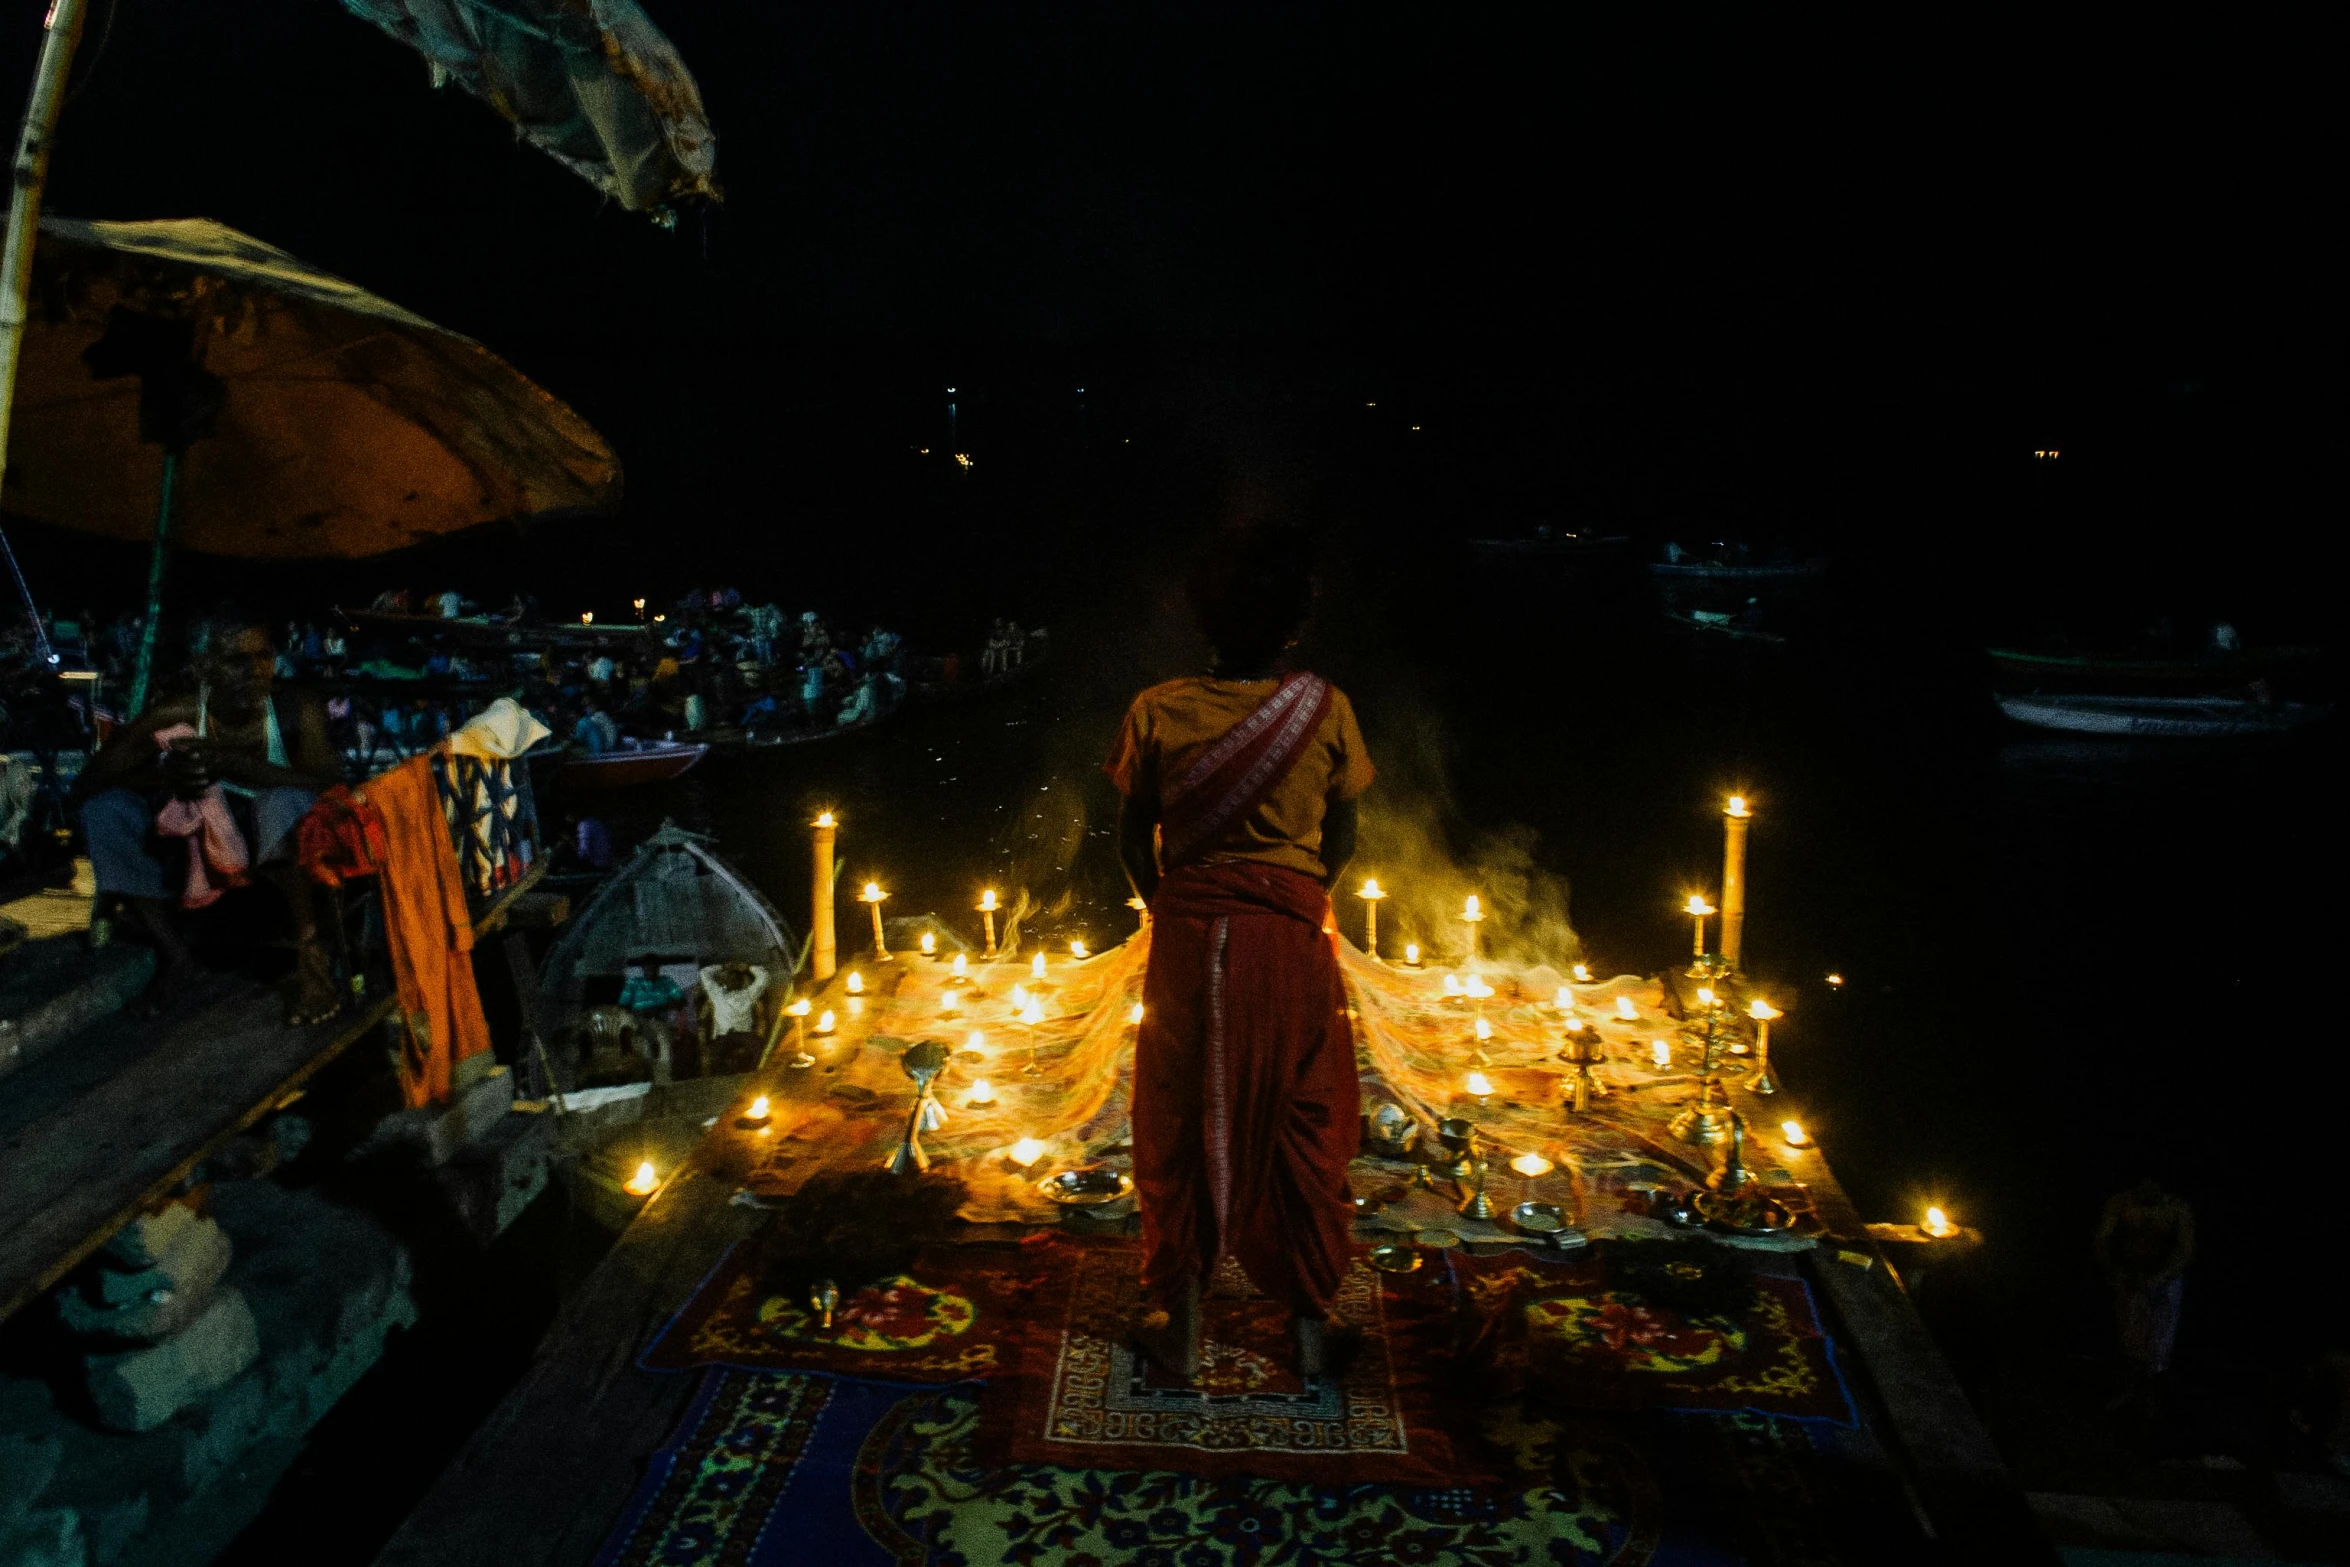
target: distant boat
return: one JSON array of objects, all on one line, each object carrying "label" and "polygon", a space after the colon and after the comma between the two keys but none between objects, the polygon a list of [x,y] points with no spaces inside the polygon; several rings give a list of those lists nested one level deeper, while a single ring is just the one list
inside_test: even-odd
[{"label": "distant boat", "polygon": [[2170,658],[2149,658],[2100,654],[2045,653],[1994,646],[1986,650],[2000,676],[2009,681],[2107,692],[2199,686],[2209,690],[2229,690],[2274,673],[2317,660],[2323,650],[2315,647],[2283,646]]},{"label": "distant boat", "polygon": [[557,768],[557,779],[565,786],[577,789],[612,789],[674,779],[694,767],[711,748],[706,744],[669,741],[638,741],[626,748],[591,756],[577,753],[566,755]]},{"label": "distant boat", "polygon": [[1742,625],[1735,613],[1700,610],[1683,611],[1667,610],[1668,619],[1686,628],[1735,640],[1771,646],[1785,646],[1789,640],[1785,635]]},{"label": "distant boat", "polygon": [[2332,711],[2330,705],[2287,703],[2268,705],[2226,698],[2107,695],[2001,695],[1995,698],[2006,717],[2035,727],[2095,735],[2159,738],[2219,738],[2281,734],[2300,728]]},{"label": "distant boat", "polygon": [[1513,538],[1473,538],[1467,542],[1477,557],[1504,563],[1537,564],[1582,561],[1619,554],[1632,542],[1630,535],[1581,532],[1551,532]]},{"label": "distant boat", "polygon": [[1799,582],[1821,577],[1831,564],[1825,556],[1802,561],[1767,563],[1742,563],[1690,561],[1649,563],[1648,571],[1668,583],[1698,582],[1748,584]]}]

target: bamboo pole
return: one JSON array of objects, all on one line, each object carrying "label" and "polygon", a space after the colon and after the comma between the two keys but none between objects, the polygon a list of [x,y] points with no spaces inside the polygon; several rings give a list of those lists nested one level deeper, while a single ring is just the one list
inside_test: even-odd
[{"label": "bamboo pole", "polygon": [[1743,796],[1731,796],[1724,814],[1725,834],[1725,855],[1720,913],[1721,961],[1734,971],[1741,967],[1746,906],[1745,874],[1748,830],[1753,816]]},{"label": "bamboo pole", "polygon": [[[27,310],[31,263],[39,226],[40,207],[68,70],[80,38],[86,7],[85,0],[52,0],[44,24],[45,34],[21,126],[12,167],[11,196],[4,254],[0,252],[0,488],[4,488],[8,446]],[[46,653],[46,637],[27,592],[26,611],[32,621],[37,645]]]}]

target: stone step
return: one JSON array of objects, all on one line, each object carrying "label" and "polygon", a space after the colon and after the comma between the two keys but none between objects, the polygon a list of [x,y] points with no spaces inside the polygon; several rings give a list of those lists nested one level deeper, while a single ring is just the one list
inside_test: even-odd
[{"label": "stone step", "polygon": [[121,1010],[142,992],[154,970],[154,953],[144,946],[116,942],[94,949],[78,933],[27,942],[0,960],[0,1078],[27,1065],[73,1035]]}]

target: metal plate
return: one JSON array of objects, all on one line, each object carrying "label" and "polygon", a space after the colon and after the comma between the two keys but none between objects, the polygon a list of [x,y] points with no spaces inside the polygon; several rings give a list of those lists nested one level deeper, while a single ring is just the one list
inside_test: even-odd
[{"label": "metal plate", "polygon": [[1391,1274],[1406,1274],[1417,1271],[1422,1265],[1422,1258],[1418,1250],[1408,1243],[1391,1243],[1372,1248],[1366,1258],[1376,1270]]},{"label": "metal plate", "polygon": [[1508,1217],[1512,1226],[1524,1233],[1545,1235],[1552,1234],[1567,1227],[1565,1215],[1559,1205],[1537,1202],[1522,1202],[1510,1210]]},{"label": "metal plate", "polygon": [[1690,1199],[1693,1213],[1710,1228],[1727,1233],[1751,1236],[1784,1235],[1794,1229],[1795,1217],[1792,1211],[1776,1200],[1765,1196],[1726,1196],[1712,1191],[1699,1191]]},{"label": "metal plate", "polygon": [[1462,1245],[1462,1237],[1455,1232],[1447,1229],[1429,1229],[1420,1231],[1413,1237],[1417,1245],[1442,1250]]},{"label": "metal plate", "polygon": [[1116,1201],[1130,1194],[1135,1187],[1131,1177],[1123,1172],[1104,1169],[1087,1169],[1058,1172],[1038,1182],[1038,1190],[1053,1202],[1068,1206],[1097,1206]]}]

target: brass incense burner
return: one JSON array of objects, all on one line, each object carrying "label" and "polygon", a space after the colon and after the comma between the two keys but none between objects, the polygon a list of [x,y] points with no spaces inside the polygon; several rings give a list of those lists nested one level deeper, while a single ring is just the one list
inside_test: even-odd
[{"label": "brass incense burner", "polygon": [[1680,1141],[1701,1146],[1715,1146],[1731,1140],[1735,1112],[1730,1108],[1727,1091],[1717,1075],[1708,1075],[1703,1081],[1697,1098],[1689,1103],[1669,1125],[1670,1134]]}]

